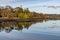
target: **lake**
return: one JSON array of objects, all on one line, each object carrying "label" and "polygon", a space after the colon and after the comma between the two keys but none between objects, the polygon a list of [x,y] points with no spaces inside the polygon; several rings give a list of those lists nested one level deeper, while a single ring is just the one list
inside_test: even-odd
[{"label": "lake", "polygon": [[0,22],[0,40],[60,40],[60,20],[41,20],[38,22],[18,22],[12,21]]}]

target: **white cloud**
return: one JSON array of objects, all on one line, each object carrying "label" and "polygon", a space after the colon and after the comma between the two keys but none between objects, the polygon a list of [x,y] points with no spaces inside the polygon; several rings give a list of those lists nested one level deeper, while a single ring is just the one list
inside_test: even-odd
[{"label": "white cloud", "polygon": [[40,12],[49,13],[56,13],[56,12],[60,13],[59,11],[60,9],[58,10],[57,8],[57,10],[50,8],[52,9],[46,8],[43,7],[46,6],[46,7],[49,6],[60,6],[60,0],[51,0],[49,1],[45,0],[47,1],[44,0],[42,3],[41,0],[39,1],[40,0],[34,1],[30,0],[32,1],[28,1],[20,0],[22,1],[18,0],[0,0],[0,6],[3,5],[7,5],[16,6],[14,7],[22,5],[24,8],[28,8],[32,11]]},{"label": "white cloud", "polygon": [[[48,6],[60,6],[60,2],[56,0],[55,1],[51,1],[43,2],[34,2],[36,3],[33,2],[29,3],[31,2],[27,2],[23,3],[23,7],[25,7],[26,9],[26,7],[30,9],[32,11],[40,12],[45,13],[46,13],[50,14],[48,13],[53,14],[59,14],[60,12],[59,10],[60,10],[60,9],[59,9],[48,8]],[[45,6],[45,7],[44,8],[44,6]]]},{"label": "white cloud", "polygon": [[17,0],[0,0],[0,3],[9,3]]},{"label": "white cloud", "polygon": [[40,6],[44,7],[42,6],[59,6],[60,4],[60,2],[54,1],[51,1],[47,2],[42,2],[30,3],[23,3],[22,5],[25,7],[31,7]]},{"label": "white cloud", "polygon": [[0,0],[0,6],[4,6],[9,5],[13,7],[15,7],[21,5],[21,4],[20,0]]}]

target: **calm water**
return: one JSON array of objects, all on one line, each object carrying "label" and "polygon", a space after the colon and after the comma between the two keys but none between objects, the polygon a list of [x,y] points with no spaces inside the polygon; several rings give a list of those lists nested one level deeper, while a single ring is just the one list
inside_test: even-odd
[{"label": "calm water", "polygon": [[14,21],[7,22],[9,21],[5,22],[0,22],[0,40],[60,40],[60,20],[50,20],[46,21],[42,20],[39,22],[12,22]]}]

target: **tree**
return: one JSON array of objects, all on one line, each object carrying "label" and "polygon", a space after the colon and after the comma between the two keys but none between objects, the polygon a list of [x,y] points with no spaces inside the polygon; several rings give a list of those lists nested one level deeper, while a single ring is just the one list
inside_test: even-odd
[{"label": "tree", "polygon": [[19,7],[17,7],[16,6],[15,11],[17,11],[17,13],[23,13],[23,8]]},{"label": "tree", "polygon": [[29,13],[30,13],[29,9],[27,7],[24,11],[24,13],[28,14]]}]

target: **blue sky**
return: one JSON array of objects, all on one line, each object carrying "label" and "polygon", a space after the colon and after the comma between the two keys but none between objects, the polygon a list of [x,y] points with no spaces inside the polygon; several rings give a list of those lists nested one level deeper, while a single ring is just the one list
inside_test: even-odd
[{"label": "blue sky", "polygon": [[[31,12],[32,11],[35,11],[41,13],[39,12],[46,13],[55,14],[59,14],[60,13],[59,10],[60,12],[60,7],[59,8],[56,6],[60,6],[60,1],[60,0],[0,0],[0,6],[10,5],[10,6],[14,7],[22,5],[23,8],[29,8]],[[55,5],[57,9],[50,7],[52,8],[48,8],[48,6],[54,6],[55,8]]]}]

